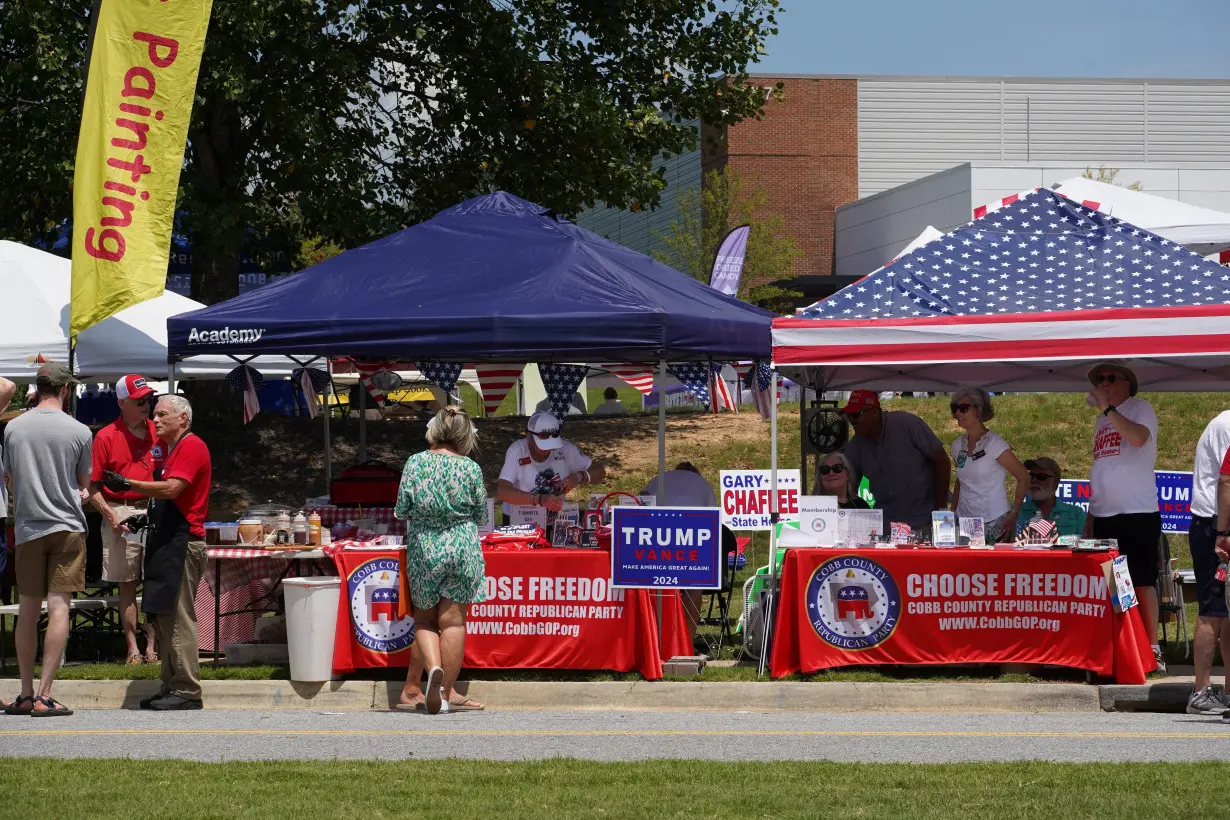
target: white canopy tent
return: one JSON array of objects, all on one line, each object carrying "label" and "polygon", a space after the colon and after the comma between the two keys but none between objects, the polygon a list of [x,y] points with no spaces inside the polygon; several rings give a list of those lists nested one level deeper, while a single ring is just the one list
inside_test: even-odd
[{"label": "white canopy tent", "polygon": [[1054,188],[1057,193],[1123,221],[1156,234],[1188,249],[1205,256],[1230,249],[1230,214],[1199,207],[1171,199],[1079,177],[1059,182]]},{"label": "white canopy tent", "polygon": [[[0,240],[0,293],[4,294],[5,320],[0,323],[0,376],[25,381],[33,378],[39,357],[67,362],[71,264],[68,259],[14,242]],[[73,369],[80,375],[99,381],[111,381],[131,372],[157,378],[167,374],[167,319],[171,316],[202,308],[203,304],[166,290],[161,297],[130,307],[79,334]],[[221,379],[238,364],[224,355],[194,357],[176,366],[176,379]],[[267,356],[248,362],[266,377],[288,376],[298,366],[282,356]]]}]

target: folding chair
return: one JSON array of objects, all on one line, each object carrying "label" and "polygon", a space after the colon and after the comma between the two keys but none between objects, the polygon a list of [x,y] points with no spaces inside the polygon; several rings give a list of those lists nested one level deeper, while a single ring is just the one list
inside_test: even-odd
[{"label": "folding chair", "polygon": [[1162,634],[1161,643],[1169,643],[1167,626],[1170,613],[1175,615],[1175,645],[1178,646],[1180,631],[1185,650],[1184,657],[1188,657],[1191,651],[1188,633],[1183,587],[1180,582],[1175,560],[1171,558],[1167,536],[1163,533],[1159,540],[1159,569],[1156,587],[1159,604],[1159,618]]},{"label": "folding chair", "polygon": [[[739,557],[751,539],[738,539],[730,529],[723,527],[722,534],[721,553],[727,563],[723,571],[721,588],[710,593],[708,606],[705,616],[698,618],[698,626],[717,626],[719,629],[716,641],[705,639],[708,650],[706,654],[716,658],[723,645],[733,640],[730,618],[730,604],[733,593]],[[716,604],[718,612],[717,618],[712,614]]]}]

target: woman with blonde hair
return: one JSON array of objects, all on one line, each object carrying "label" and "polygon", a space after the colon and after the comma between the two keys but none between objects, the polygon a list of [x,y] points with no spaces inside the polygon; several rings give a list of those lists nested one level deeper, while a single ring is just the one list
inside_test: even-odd
[{"label": "woman with blonde hair", "polygon": [[840,509],[868,509],[868,504],[858,494],[850,465],[843,453],[835,452],[823,458],[818,466],[817,473],[817,486],[821,488],[823,495],[836,496]]},{"label": "woman with blonde hair", "polygon": [[[956,473],[956,483],[952,498],[952,508],[958,516],[983,518],[986,541],[990,544],[1015,537],[1017,518],[1029,484],[1029,474],[1019,459],[1002,437],[987,428],[985,423],[995,416],[989,393],[981,388],[961,387],[951,396],[950,407],[954,419],[963,432],[952,445],[951,451]],[[1006,492],[1006,477],[1010,473],[1015,481],[1013,500],[1010,504]]]},{"label": "woman with blonde hair", "polygon": [[[394,511],[395,517],[406,522],[406,552],[402,567],[403,589],[408,586],[415,622],[415,640],[411,647],[411,661],[397,709],[431,713],[479,710],[483,705],[452,690],[463,661],[466,617],[469,605],[485,600],[485,567],[477,528],[485,521],[487,505],[484,481],[478,464],[469,457],[477,445],[477,432],[463,408],[447,406],[428,422],[426,436],[429,449],[410,456],[405,464]],[[427,669],[425,693],[419,693],[419,680]]]}]

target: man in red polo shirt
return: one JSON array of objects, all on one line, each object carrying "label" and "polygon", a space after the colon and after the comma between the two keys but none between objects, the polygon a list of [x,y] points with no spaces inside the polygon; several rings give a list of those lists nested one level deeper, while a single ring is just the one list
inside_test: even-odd
[{"label": "man in red polo shirt", "polygon": [[207,514],[211,479],[211,458],[206,444],[190,430],[193,410],[185,397],[166,394],[159,399],[154,412],[154,426],[166,454],[163,466],[155,474],[155,481],[133,480],[109,471],[104,473],[103,485],[115,492],[131,491],[151,499],[144,565],[145,579],[142,610],[155,617],[162,657],[162,687],[159,695],[142,701],[141,708],[161,711],[202,709],[197,624],[194,603],[195,593],[206,562],[204,523]]},{"label": "man in red polo shirt", "polygon": [[[115,422],[98,431],[94,438],[90,501],[102,516],[103,580],[119,585],[120,616],[127,644],[127,664],[138,665],[142,662],[137,640],[137,621],[136,592],[142,573],[143,552],[142,539],[122,523],[132,516],[146,514],[148,499],[132,491],[117,493],[102,487],[104,472],[111,471],[132,480],[151,481],[156,463],[161,461],[161,450],[150,415],[150,409],[155,393],[143,377],[131,373],[116,383],[115,390],[121,414]],[[151,623],[146,623],[146,663],[158,663],[156,633]]]}]

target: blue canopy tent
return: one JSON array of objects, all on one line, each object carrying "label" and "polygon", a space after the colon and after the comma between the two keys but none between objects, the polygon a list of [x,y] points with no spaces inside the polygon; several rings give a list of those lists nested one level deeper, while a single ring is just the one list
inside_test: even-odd
[{"label": "blue canopy tent", "polygon": [[[558,217],[550,210],[502,191],[467,200],[403,231],[344,253],[250,293],[167,320],[171,363],[205,353],[247,356],[262,354],[308,355],[401,361],[655,363],[663,384],[668,362],[769,359],[772,313],[720,293],[686,275]],[[665,402],[659,404],[659,467],[665,471]]]},{"label": "blue canopy tent", "polygon": [[772,313],[723,295],[694,279],[556,216],[552,211],[501,191],[462,202],[422,223],[340,255],[251,293],[168,320],[169,351],[173,361],[208,352],[241,355],[286,353],[367,358],[412,358],[462,362],[544,362],[548,361],[643,362],[769,358]]}]

